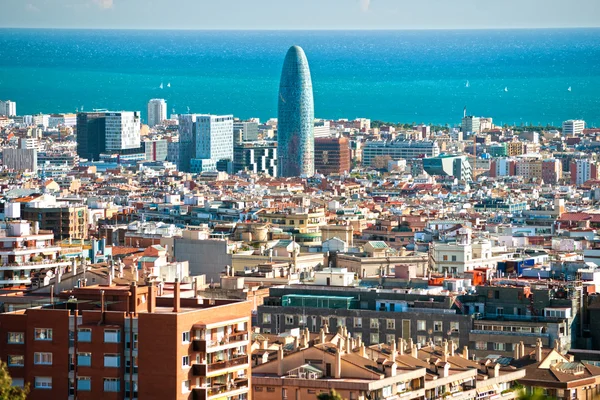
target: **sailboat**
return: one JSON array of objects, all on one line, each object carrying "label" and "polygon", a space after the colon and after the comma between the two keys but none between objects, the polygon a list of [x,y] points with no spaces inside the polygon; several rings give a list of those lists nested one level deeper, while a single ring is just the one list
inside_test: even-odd
[{"label": "sailboat", "polygon": [[572,89],[570,85],[567,90],[570,92],[572,91]]},{"label": "sailboat", "polygon": [[159,87],[161,89],[163,89],[163,84],[162,81]]},{"label": "sailboat", "polygon": [[167,85],[167,87],[171,88],[169,87],[171,87],[170,81]]},{"label": "sailboat", "polygon": [[465,87],[469,88],[470,86],[470,84],[468,80],[467,79]]},{"label": "sailboat", "polygon": [[504,89],[504,92],[508,92],[508,88],[506,86]]}]

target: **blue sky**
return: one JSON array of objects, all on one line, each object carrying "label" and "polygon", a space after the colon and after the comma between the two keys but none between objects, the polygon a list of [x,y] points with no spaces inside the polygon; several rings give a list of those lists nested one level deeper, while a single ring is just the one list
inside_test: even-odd
[{"label": "blue sky", "polygon": [[0,0],[0,27],[57,28],[182,29],[454,29],[509,28],[582,27],[600,27],[600,0]]}]

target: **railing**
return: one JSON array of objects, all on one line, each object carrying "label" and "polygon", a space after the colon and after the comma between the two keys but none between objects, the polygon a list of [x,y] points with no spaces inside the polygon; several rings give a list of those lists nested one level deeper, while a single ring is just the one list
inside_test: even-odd
[{"label": "railing", "polygon": [[246,341],[248,340],[248,331],[241,331],[232,333],[224,337],[219,341],[211,339],[205,339],[193,338],[193,350],[199,352],[207,352],[208,348],[214,347]]},{"label": "railing", "polygon": [[12,262],[2,265],[2,267],[25,267],[35,265],[40,265],[61,264],[70,265],[71,263],[70,261],[58,260],[45,260],[41,261],[37,261],[17,262]]},{"label": "railing", "polygon": [[523,315],[505,314],[485,313],[485,319],[492,320],[497,320],[499,321],[503,320],[511,321],[521,321],[544,322],[558,322],[568,319],[565,317],[553,317],[543,316]]},{"label": "railing", "polygon": [[216,370],[219,370],[229,368],[240,365],[243,365],[248,363],[248,357],[249,356],[246,355],[239,357],[228,360],[218,362],[210,364],[208,364],[208,372],[212,372]]},{"label": "railing", "polygon": [[218,384],[216,383],[210,386],[197,387],[193,389],[194,393],[193,398],[197,400],[205,400],[212,396],[223,394],[234,391],[244,389],[249,387],[247,378],[241,378],[228,385],[229,384]]},{"label": "railing", "polygon": [[550,335],[546,333],[541,333],[521,332],[503,331],[483,330],[479,330],[475,329],[470,331],[470,333],[477,334],[495,335],[510,336],[517,336],[540,337],[549,337]]}]

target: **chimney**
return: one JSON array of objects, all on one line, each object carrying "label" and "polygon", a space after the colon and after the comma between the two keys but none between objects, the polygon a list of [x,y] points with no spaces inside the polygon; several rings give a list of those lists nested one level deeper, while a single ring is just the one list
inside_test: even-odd
[{"label": "chimney", "polygon": [[397,366],[395,362],[385,368],[385,366],[384,365],[385,372],[385,376],[388,377],[393,377],[397,375]]},{"label": "chimney", "polygon": [[396,343],[393,339],[390,344],[390,349],[389,360],[393,362],[394,362],[397,356],[397,352]]},{"label": "chimney", "polygon": [[346,339],[346,352],[348,353],[352,353],[353,348],[352,343],[352,339],[349,335]]},{"label": "chimney", "polygon": [[285,372],[284,369],[284,352],[283,345],[279,345],[277,352],[277,356],[278,374],[279,376],[283,376]]},{"label": "chimney", "polygon": [[520,350],[520,344],[516,344],[514,345],[513,354],[513,358],[517,360],[521,358]]},{"label": "chimney", "polygon": [[525,346],[523,341],[520,341],[519,345],[520,349],[520,355],[521,357],[525,357]]},{"label": "chimney", "polygon": [[325,333],[325,329],[323,327],[320,329],[319,336],[319,341],[321,344],[325,343],[325,337],[326,337]]},{"label": "chimney", "polygon": [[267,349],[268,345],[268,341],[269,340],[265,339],[261,341],[260,345],[260,349],[264,349],[263,350]]},{"label": "chimney", "polygon": [[356,347],[361,347],[363,343],[362,342],[362,338],[361,336],[357,336],[356,339]]},{"label": "chimney", "polygon": [[407,343],[406,346],[406,351],[412,351],[412,348],[414,344],[414,342],[412,338],[409,338]]},{"label": "chimney", "polygon": [[135,282],[131,282],[130,287],[130,294],[131,292],[130,301],[130,305],[129,310],[130,308],[130,313],[136,314],[137,312],[137,282],[133,281]]},{"label": "chimney", "polygon": [[555,339],[554,344],[554,350],[557,350],[555,351],[560,352],[561,344],[560,346],[560,341],[557,339]]},{"label": "chimney", "polygon": [[412,348],[411,349],[411,356],[414,358],[418,358],[418,349],[416,344],[413,344]]},{"label": "chimney", "polygon": [[541,362],[542,360],[542,344],[541,339],[538,338],[536,343],[535,354],[536,362]]},{"label": "chimney", "polygon": [[462,355],[464,359],[468,360],[469,358],[469,353],[468,346],[464,346],[463,349]]},{"label": "chimney", "polygon": [[341,351],[339,350],[337,351],[336,352],[336,356],[334,368],[334,378],[339,379],[341,378]]},{"label": "chimney", "polygon": [[156,299],[154,282],[152,282],[148,288],[148,293],[147,312],[150,313],[154,313],[156,309]]},{"label": "chimney", "polygon": [[179,280],[177,277],[175,280],[174,286],[173,305],[173,312],[177,312],[176,313],[180,311],[180,290],[181,292]]},{"label": "chimney", "polygon": [[361,342],[359,348],[359,355],[364,358],[367,358],[366,348],[364,344],[364,343]]},{"label": "chimney", "polygon": [[327,334],[331,333],[329,332],[329,328],[328,323],[325,323],[322,328],[326,334]]},{"label": "chimney", "polygon": [[405,342],[403,338],[399,338],[401,339],[398,339],[398,344],[397,346],[399,355],[404,355],[405,347]]},{"label": "chimney", "polygon": [[500,364],[498,363],[497,362],[492,370],[492,371],[493,376],[491,377],[495,378],[499,377]]},{"label": "chimney", "polygon": [[451,340],[450,339],[449,346],[450,356],[454,357],[455,355],[455,351],[456,347],[455,343]]},{"label": "chimney", "polygon": [[449,354],[449,344],[447,340],[444,340],[443,345],[443,361],[446,362],[447,362]]},{"label": "chimney", "polygon": [[294,336],[293,339],[293,347],[294,351],[298,350],[300,346],[300,340],[299,336]]},{"label": "chimney", "polygon": [[448,377],[449,375],[450,364],[448,362],[444,362],[442,368],[438,368],[438,376],[444,378]]}]

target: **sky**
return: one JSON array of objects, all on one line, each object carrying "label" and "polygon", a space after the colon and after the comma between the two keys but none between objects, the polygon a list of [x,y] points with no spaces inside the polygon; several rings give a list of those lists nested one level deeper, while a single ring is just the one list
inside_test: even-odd
[{"label": "sky", "polygon": [[0,0],[0,28],[81,28],[130,29],[300,29],[463,29],[600,27],[600,0]]}]

